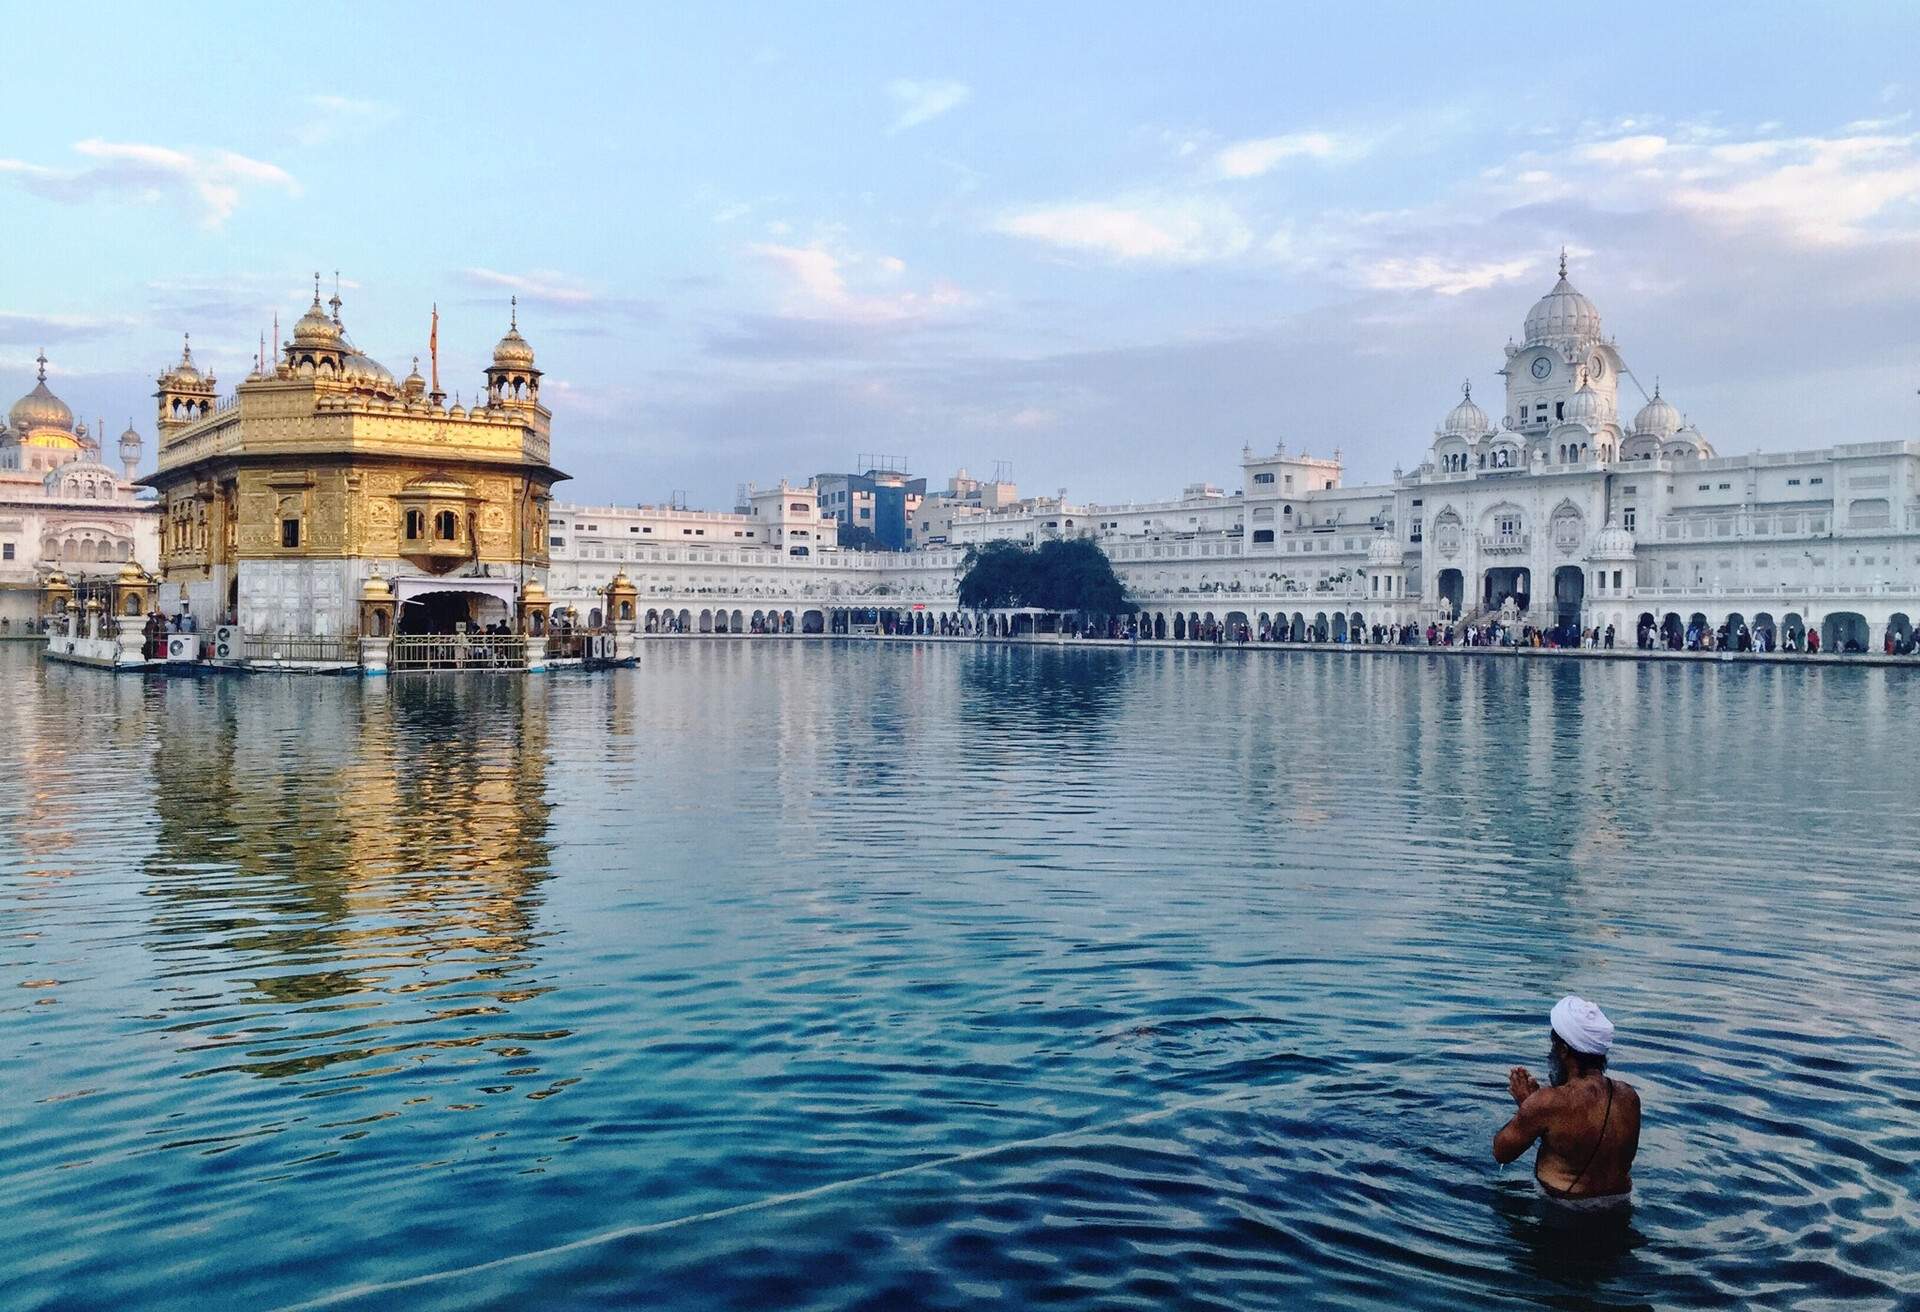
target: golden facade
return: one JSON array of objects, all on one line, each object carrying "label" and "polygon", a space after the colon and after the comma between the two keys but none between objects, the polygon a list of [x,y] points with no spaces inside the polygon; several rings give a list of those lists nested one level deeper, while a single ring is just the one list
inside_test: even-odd
[{"label": "golden facade", "polygon": [[353,345],[340,321],[338,295],[326,308],[315,298],[274,361],[261,360],[229,398],[218,399],[213,376],[201,374],[188,355],[158,378],[159,468],[147,481],[162,497],[161,605],[182,604],[202,619],[236,622],[250,633],[351,637],[358,631],[357,597],[370,575],[392,581],[418,623],[514,621],[514,601],[547,570],[547,517],[553,483],[566,477],[550,465],[550,413],[539,401],[540,372],[514,318],[486,370],[486,398],[469,407],[451,403],[415,369],[401,381]]}]

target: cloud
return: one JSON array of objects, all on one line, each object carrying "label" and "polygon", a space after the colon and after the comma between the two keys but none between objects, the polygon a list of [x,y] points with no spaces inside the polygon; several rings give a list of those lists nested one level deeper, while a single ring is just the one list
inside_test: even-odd
[{"label": "cloud", "polygon": [[294,132],[295,139],[303,146],[315,147],[367,132],[392,116],[391,108],[377,101],[347,97],[336,94],[313,94],[304,98],[310,115]]},{"label": "cloud", "polygon": [[1668,142],[1663,136],[1642,134],[1627,136],[1608,141],[1592,143],[1582,149],[1581,154],[1584,158],[1606,164],[1630,164],[1643,163],[1657,158],[1667,150]]},{"label": "cloud", "polygon": [[927,80],[895,79],[885,89],[898,108],[897,115],[889,129],[889,133],[898,133],[923,124],[956,108],[969,99],[972,90],[964,83],[953,80]]},{"label": "cloud", "polygon": [[822,245],[798,246],[762,243],[749,246],[748,251],[783,274],[788,286],[788,315],[863,323],[903,323],[965,308],[975,303],[975,298],[949,282],[939,281],[926,290],[879,293],[857,290],[849,283],[849,273],[875,270],[888,281],[904,276],[907,265],[894,256],[870,258],[832,252]]},{"label": "cloud", "polygon": [[1526,154],[1491,172],[1509,200],[1577,199],[1639,211],[1667,211],[1694,215],[1721,229],[1770,230],[1805,246],[1856,244],[1890,232],[1920,232],[1920,134],[1856,130],[1868,125],[1857,123],[1832,136],[1769,136],[1690,132],[1683,140],[1645,134],[1590,141],[1569,155]]},{"label": "cloud", "polygon": [[1541,261],[1536,257],[1522,257],[1503,260],[1460,261],[1434,256],[1380,258],[1358,267],[1358,282],[1369,289],[1430,291],[1445,296],[1455,296],[1518,280],[1538,272]]},{"label": "cloud", "polygon": [[297,181],[279,166],[225,150],[188,150],[141,143],[118,143],[90,139],[75,143],[74,152],[94,162],[85,168],[63,169],[0,157],[0,175],[11,175],[29,192],[63,203],[81,203],[112,195],[125,195],[147,204],[169,199],[199,209],[204,226],[215,230],[224,225],[248,190],[271,189],[296,197],[302,191]]},{"label": "cloud", "polygon": [[1062,248],[1092,253],[1123,262],[1194,264],[1232,259],[1245,253],[1253,246],[1253,232],[1237,211],[1226,203],[1204,197],[1142,197],[1111,202],[1085,202],[1043,206],[1002,216],[991,225],[996,232]]},{"label": "cloud", "polygon": [[1224,146],[1214,157],[1214,167],[1220,177],[1231,179],[1248,179],[1265,175],[1285,161],[1304,158],[1323,161],[1354,157],[1365,152],[1358,139],[1319,132],[1305,132],[1243,141]]},{"label": "cloud", "polygon": [[30,315],[0,310],[0,343],[15,345],[36,345],[98,339],[136,326],[136,320],[124,317],[96,317],[65,315]]},{"label": "cloud", "polygon": [[549,271],[534,271],[522,274],[502,272],[482,267],[470,267],[460,271],[460,277],[470,285],[481,288],[506,290],[530,304],[573,307],[595,304],[600,298],[582,281],[565,274]]}]

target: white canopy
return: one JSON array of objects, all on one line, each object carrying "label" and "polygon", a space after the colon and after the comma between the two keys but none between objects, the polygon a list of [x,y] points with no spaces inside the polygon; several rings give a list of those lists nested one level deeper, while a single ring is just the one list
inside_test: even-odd
[{"label": "white canopy", "polygon": [[403,605],[417,600],[426,594],[451,592],[472,593],[498,598],[511,613],[517,602],[519,587],[512,579],[484,577],[446,577],[401,575],[390,581],[397,601]]}]

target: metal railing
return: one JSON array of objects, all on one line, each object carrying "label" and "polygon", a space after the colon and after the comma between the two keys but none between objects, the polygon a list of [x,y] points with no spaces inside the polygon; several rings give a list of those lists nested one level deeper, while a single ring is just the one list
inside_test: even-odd
[{"label": "metal railing", "polygon": [[396,672],[430,670],[520,670],[526,667],[528,638],[520,635],[455,634],[451,635],[397,635],[390,641],[389,670]]},{"label": "metal railing", "polygon": [[293,635],[246,635],[243,647],[244,660],[254,663],[285,662],[350,663],[358,660],[357,645],[350,639]]}]

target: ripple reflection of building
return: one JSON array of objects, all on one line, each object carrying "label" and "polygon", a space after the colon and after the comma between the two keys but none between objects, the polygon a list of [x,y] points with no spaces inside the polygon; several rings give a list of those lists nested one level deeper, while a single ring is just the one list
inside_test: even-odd
[{"label": "ripple reflection of building", "polygon": [[497,1001],[512,1002],[527,992],[502,986],[531,949],[540,886],[549,872],[546,685],[519,679],[393,679],[390,689],[329,679],[172,680],[162,690],[160,746],[155,754],[157,838],[148,868],[160,904],[155,951],[233,955],[235,977],[249,979],[255,1001],[309,1003],[367,991],[402,992],[478,978]]}]

